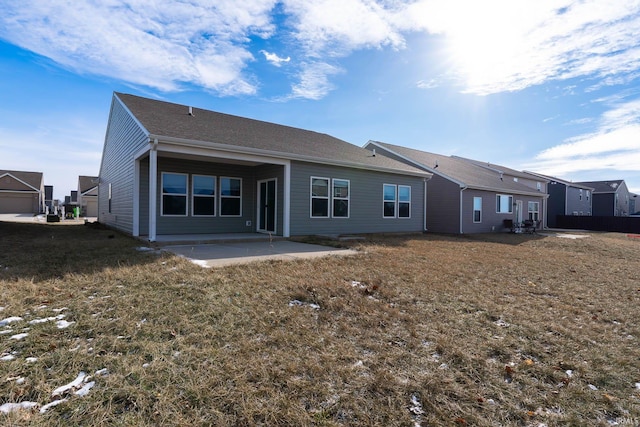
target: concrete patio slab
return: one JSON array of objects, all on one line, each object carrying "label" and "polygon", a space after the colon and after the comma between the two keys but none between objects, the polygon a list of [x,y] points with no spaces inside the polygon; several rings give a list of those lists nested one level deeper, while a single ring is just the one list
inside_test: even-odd
[{"label": "concrete patio slab", "polygon": [[346,256],[358,254],[356,250],[329,247],[313,244],[309,244],[282,240],[269,242],[249,242],[183,245],[173,245],[163,246],[162,249],[186,258],[198,265],[209,268],[269,260],[283,260],[287,261],[328,256]]}]

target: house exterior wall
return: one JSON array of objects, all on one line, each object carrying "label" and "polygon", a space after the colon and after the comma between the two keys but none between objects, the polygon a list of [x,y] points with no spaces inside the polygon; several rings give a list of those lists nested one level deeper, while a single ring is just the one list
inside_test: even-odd
[{"label": "house exterior wall", "polygon": [[[99,222],[130,234],[133,234],[133,203],[135,166],[134,155],[148,144],[148,135],[131,116],[115,97],[113,98],[107,127],[100,171],[99,195],[98,200],[98,218]],[[112,191],[111,210],[109,210],[109,191],[110,185]]]},{"label": "house exterior wall", "polygon": [[568,188],[565,184],[555,181],[551,181],[547,187],[549,196],[547,203],[547,225],[550,227],[557,227],[557,215],[566,215],[567,199],[567,194]]},{"label": "house exterior wall", "polygon": [[[543,211],[544,207],[543,203],[544,197],[537,197],[512,194],[508,192],[498,193],[490,191],[468,189],[463,191],[462,230],[465,234],[476,233],[499,232],[504,230],[504,220],[512,220],[516,223],[516,209],[512,206],[512,213],[501,213],[497,212],[497,195],[502,194],[513,197],[513,202],[522,201],[523,209],[523,220],[528,219],[528,202],[538,202],[538,220],[543,221]],[[474,198],[479,196],[482,200],[482,213],[480,222],[474,222]]]},{"label": "house exterior wall", "polygon": [[[294,161],[291,165],[291,178],[290,235],[297,235],[372,233],[401,232],[421,232],[424,228],[424,203],[425,183],[424,178],[377,172],[366,170]],[[312,218],[310,210],[311,202],[311,177],[346,179],[350,181],[349,218]],[[411,201],[410,218],[383,218],[383,184],[390,184],[411,186]]]},{"label": "house exterior wall", "polygon": [[[581,189],[570,186],[567,189],[567,198],[565,215],[572,215],[585,216],[591,215],[592,211],[592,203],[593,195],[591,190]],[[589,197],[587,197],[587,190],[589,193]]]},{"label": "house exterior wall", "polygon": [[615,205],[615,209],[614,216],[627,216],[631,213],[630,210],[630,195],[626,184],[623,180],[617,189],[616,194],[618,194]]},{"label": "house exterior wall", "polygon": [[[266,165],[254,167],[214,162],[196,161],[163,157],[159,154],[157,170],[157,208],[156,212],[157,234],[203,234],[246,232],[252,232],[256,230],[257,211],[256,204],[257,192],[256,179],[277,178],[278,186],[278,198],[277,229],[276,234],[281,235],[283,222],[282,209],[284,205],[282,197],[284,176],[282,166]],[[162,216],[162,193],[161,178],[163,172],[188,174],[187,216]],[[216,216],[192,216],[192,186],[193,175],[207,175],[216,177]],[[220,177],[242,178],[241,216],[225,217],[219,215],[219,183]],[[148,158],[141,161],[140,182],[140,235],[148,235],[149,215],[149,162]],[[246,225],[249,220],[251,225]]]},{"label": "house exterior wall", "polygon": [[615,197],[614,193],[605,193],[601,194],[593,194],[593,198],[592,205],[593,209],[592,212],[593,216],[614,216]]},{"label": "house exterior wall", "polygon": [[428,181],[427,214],[427,230],[430,232],[454,234],[460,233],[460,192],[461,190],[459,185],[435,173],[432,178]]}]

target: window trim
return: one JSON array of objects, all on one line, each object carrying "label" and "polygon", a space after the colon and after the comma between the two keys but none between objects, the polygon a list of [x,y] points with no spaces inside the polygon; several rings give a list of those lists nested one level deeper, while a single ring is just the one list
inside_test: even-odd
[{"label": "window trim", "polygon": [[[220,217],[242,217],[243,205],[242,201],[243,187],[243,179],[239,177],[221,176],[219,178],[219,194],[218,199],[219,205],[218,212]],[[240,195],[236,196],[222,195],[222,183],[224,179],[235,180],[240,181]],[[226,215],[222,214],[222,204],[223,199],[239,199],[240,202],[239,207],[239,213],[232,215]]]},{"label": "window trim", "polygon": [[[217,209],[217,176],[213,175],[191,174],[191,216],[196,217],[215,217]],[[203,195],[195,193],[195,177],[213,178],[213,195]],[[195,214],[195,198],[213,198],[214,202],[213,213],[211,214]]]},{"label": "window trim", "polygon": [[[185,173],[173,172],[165,172],[161,172],[160,201],[160,215],[163,217],[184,217],[188,216],[189,208],[188,204],[189,182],[189,174]],[[164,193],[164,177],[169,174],[174,175],[182,176],[186,178],[185,187],[185,194],[177,193]],[[185,197],[185,210],[184,214],[164,214],[164,195],[172,196]]]},{"label": "window trim", "polygon": [[[482,223],[482,197],[478,196],[474,196],[473,199],[473,204],[472,215],[473,223]],[[476,210],[476,200],[479,200],[480,205],[478,210],[477,208]],[[480,219],[476,220],[476,212],[480,213],[479,214],[479,218]]]},{"label": "window trim", "polygon": [[[332,210],[331,193],[333,190],[331,179],[327,177],[310,176],[310,182],[309,192],[310,196],[309,207],[309,217],[314,219],[321,218],[330,218]],[[314,180],[323,180],[327,182],[327,196],[315,196],[313,193],[313,184]],[[313,206],[313,199],[327,200],[327,210],[326,215],[314,215]]]},{"label": "window trim", "polygon": [[[383,183],[383,201],[382,205],[383,209],[383,219],[395,219],[397,216],[397,199],[398,197],[397,186],[398,185],[394,184]],[[385,203],[389,203],[392,201],[390,200],[385,199],[385,187],[389,186],[387,187],[393,187],[394,189],[394,211],[393,216],[387,215],[385,215]]]},{"label": "window trim", "polygon": [[[332,218],[343,219],[349,219],[351,211],[350,206],[350,202],[351,188],[349,179],[337,178],[332,178],[331,181],[331,198],[330,196],[331,216]],[[347,204],[347,216],[335,216],[335,207],[334,200],[346,200]],[[335,197],[335,181],[343,181],[347,183],[347,197]]]},{"label": "window trim", "polygon": [[[496,213],[499,214],[513,214],[513,197],[512,195],[504,194],[496,194]],[[500,206],[501,206],[500,200],[502,197],[506,197],[509,199],[508,206],[508,211],[505,212],[500,210]]]}]

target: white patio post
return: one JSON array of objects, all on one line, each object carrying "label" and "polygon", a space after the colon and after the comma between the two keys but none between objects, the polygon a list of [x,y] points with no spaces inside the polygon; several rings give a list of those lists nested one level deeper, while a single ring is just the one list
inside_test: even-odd
[{"label": "white patio post", "polygon": [[149,237],[149,241],[153,243],[156,239],[157,209],[157,148],[158,140],[154,139],[153,145],[149,153]]}]

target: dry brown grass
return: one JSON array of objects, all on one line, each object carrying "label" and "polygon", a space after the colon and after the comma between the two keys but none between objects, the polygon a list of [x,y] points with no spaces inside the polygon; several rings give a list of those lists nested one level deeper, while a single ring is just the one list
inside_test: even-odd
[{"label": "dry brown grass", "polygon": [[[363,252],[355,257],[288,262],[270,262],[206,270],[177,257],[136,252],[139,243],[111,231],[84,227],[60,227],[0,223],[0,319],[18,315],[25,320],[8,325],[17,334],[30,327],[22,341],[0,334],[0,353],[16,355],[14,360],[0,362],[0,403],[30,401],[43,405],[52,401],[51,391],[73,380],[81,370],[92,375],[95,385],[85,398],[67,394],[69,400],[42,414],[36,409],[0,414],[0,425],[61,426],[73,425],[306,426],[495,426],[640,425],[640,318],[639,303],[640,241],[618,234],[592,234],[585,239],[513,235],[379,237],[352,244]],[[71,327],[57,330],[54,321],[30,325],[27,321],[54,315],[62,307]],[[93,375],[104,367],[107,375]],[[298,299],[303,305],[288,305]],[[27,364],[26,357],[39,358]]]}]

